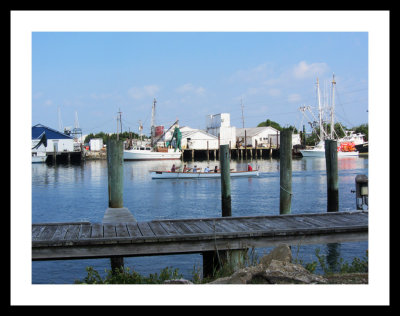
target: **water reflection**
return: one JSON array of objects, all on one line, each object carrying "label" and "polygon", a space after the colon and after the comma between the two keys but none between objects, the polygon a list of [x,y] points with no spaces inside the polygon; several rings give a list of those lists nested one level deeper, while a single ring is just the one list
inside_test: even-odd
[{"label": "water reflection", "polygon": [[[151,180],[149,170],[169,170],[174,162],[180,168],[185,164],[189,167],[196,165],[201,168],[219,166],[219,160],[183,162],[179,161],[124,161],[124,182],[123,203],[139,221],[174,218],[187,218],[220,217],[222,212],[220,199],[221,189],[220,179],[169,179]],[[85,220],[93,222],[101,222],[108,204],[108,189],[107,162],[103,161],[86,161],[76,165],[72,164],[60,165],[32,164],[32,222],[60,222]],[[230,167],[236,170],[246,170],[248,162],[254,167],[259,167],[262,176],[255,178],[231,178],[232,216],[277,215],[279,211],[280,180],[278,159],[269,159],[247,160],[231,160]],[[292,160],[292,181],[292,214],[322,212],[326,212],[326,188],[325,159],[313,158],[302,158]],[[355,189],[355,175],[362,173],[368,175],[368,158],[339,159],[339,210],[356,210],[355,195],[350,191]],[[200,257],[197,255],[166,256],[151,258],[131,258],[125,262],[142,265],[144,273],[157,272],[167,266],[177,266],[188,272],[184,277],[191,278],[190,272],[193,268],[193,260],[186,258]],[[43,284],[56,275],[55,283],[72,283],[75,277],[58,271],[69,271],[71,267],[77,265],[76,261],[66,263],[33,263],[33,281],[40,279]],[[351,259],[355,256],[363,256],[369,243],[365,242],[361,246],[357,243],[350,249],[347,243],[323,248],[332,263],[337,256]],[[315,246],[302,246],[301,253],[316,260],[314,254]],[[101,262],[99,270],[109,269],[109,260],[95,261]],[[86,260],[78,270],[85,275]],[[186,259],[189,263],[184,266],[180,266]],[[156,268],[161,265],[161,269]]]}]

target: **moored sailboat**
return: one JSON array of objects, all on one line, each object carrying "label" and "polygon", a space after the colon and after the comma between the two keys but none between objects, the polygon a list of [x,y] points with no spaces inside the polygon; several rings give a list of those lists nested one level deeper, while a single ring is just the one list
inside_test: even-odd
[{"label": "moored sailboat", "polygon": [[[310,149],[305,149],[299,150],[303,157],[325,157],[325,139],[335,139],[334,122],[334,95],[335,87],[336,83],[333,74],[332,87],[332,102],[330,116],[330,134],[327,133],[323,127],[322,110],[320,99],[319,82],[318,77],[317,80],[318,110],[319,124],[319,141],[317,145]],[[339,139],[336,137],[338,147],[337,148],[338,153],[338,157],[346,157],[357,156],[360,154],[356,148],[354,141],[350,136],[355,136],[351,134],[347,134],[344,138]],[[301,110],[304,111],[305,109],[309,109],[309,107],[302,107]]]}]

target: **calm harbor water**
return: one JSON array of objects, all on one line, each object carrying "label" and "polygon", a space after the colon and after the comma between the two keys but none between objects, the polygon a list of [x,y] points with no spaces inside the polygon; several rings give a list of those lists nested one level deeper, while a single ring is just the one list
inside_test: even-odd
[{"label": "calm harbor water", "polygon": [[[79,164],[32,164],[32,223],[79,221],[101,222],[108,204],[107,179],[107,165],[105,160],[83,162]],[[123,202],[138,221],[144,221],[158,219],[216,217],[221,217],[220,186],[220,179],[168,179],[152,180],[149,173],[151,169],[171,169],[172,161],[148,161],[132,162],[124,161],[124,185]],[[279,215],[279,160],[275,159],[258,160],[231,160],[231,168],[238,170],[245,170],[249,161],[254,169],[257,165],[261,172],[258,178],[231,178],[232,216]],[[292,214],[304,213],[325,212],[327,204],[325,158],[293,158],[292,199]],[[87,260],[69,260],[32,262],[32,284],[72,284],[76,280],[82,280],[87,274],[85,268],[91,266],[104,276],[110,268],[110,259],[91,259]],[[198,254],[125,258],[125,265],[144,275],[159,272],[166,267],[178,268],[185,278],[192,279],[194,273],[202,270],[202,256]],[[356,209],[354,189],[356,175],[363,174],[368,175],[368,157],[350,157],[339,159],[339,211],[352,211]],[[323,245],[293,245],[293,256],[306,262],[316,261],[315,250],[320,248],[320,253],[329,257],[339,257],[349,262],[355,257],[363,258],[368,247],[368,241]],[[185,163],[190,167],[196,165],[201,168],[219,166],[219,160],[203,161],[174,162],[179,166]],[[260,257],[271,248],[258,248],[255,253]]]}]

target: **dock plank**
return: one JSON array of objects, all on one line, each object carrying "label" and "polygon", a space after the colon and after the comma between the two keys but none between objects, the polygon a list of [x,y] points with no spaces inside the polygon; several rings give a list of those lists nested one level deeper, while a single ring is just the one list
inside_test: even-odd
[{"label": "dock plank", "polygon": [[160,224],[164,229],[167,233],[169,235],[175,235],[179,233],[175,227],[168,221],[159,221]]},{"label": "dock plank", "polygon": [[80,225],[76,224],[70,224],[72,225],[68,225],[68,229],[67,231],[64,239],[70,240],[75,239],[77,239],[79,235]]},{"label": "dock plank", "polygon": [[128,231],[130,237],[134,238],[135,237],[142,237],[142,235],[140,231],[137,223],[133,222],[130,222],[126,224]]},{"label": "dock plank", "polygon": [[127,224],[125,223],[118,223],[115,225],[116,235],[118,237],[128,237],[130,236],[128,231]]},{"label": "dock plank", "polygon": [[149,222],[149,226],[156,236],[163,236],[168,235],[168,233],[159,222]]},{"label": "dock plank", "polygon": [[61,240],[63,240],[65,237],[66,233],[68,229],[68,225],[58,225],[54,235],[53,234],[52,240],[56,241]]},{"label": "dock plank", "polygon": [[140,231],[142,235],[142,236],[147,237],[151,237],[155,236],[154,232],[152,231],[151,227],[150,227],[148,222],[139,222],[137,223]]},{"label": "dock plank", "polygon": [[94,223],[92,224],[92,228],[91,237],[94,238],[103,238],[103,225],[100,223]]}]

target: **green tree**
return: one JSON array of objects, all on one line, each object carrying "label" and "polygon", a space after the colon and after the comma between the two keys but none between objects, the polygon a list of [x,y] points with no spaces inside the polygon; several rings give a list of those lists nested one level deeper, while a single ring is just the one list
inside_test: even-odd
[{"label": "green tree", "polygon": [[353,128],[356,133],[360,133],[365,134],[365,138],[364,136],[365,141],[368,141],[368,123],[364,124],[362,124],[358,126]]},{"label": "green tree", "polygon": [[280,131],[282,130],[282,128],[279,123],[272,121],[268,119],[267,120],[258,124],[257,127],[261,127],[270,126]]}]

